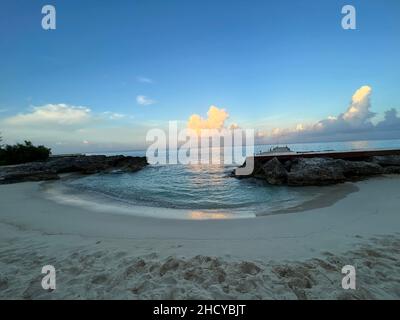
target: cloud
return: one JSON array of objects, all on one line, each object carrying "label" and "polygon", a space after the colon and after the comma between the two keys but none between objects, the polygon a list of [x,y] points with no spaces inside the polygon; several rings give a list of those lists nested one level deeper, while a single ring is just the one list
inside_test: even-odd
[{"label": "cloud", "polygon": [[83,124],[91,119],[91,110],[88,108],[80,106],[73,106],[65,104],[48,104],[46,105],[37,107],[33,107],[32,111],[28,113],[21,113],[6,119],[5,122],[12,125],[40,125],[52,123],[52,124],[65,125]]},{"label": "cloud", "polygon": [[138,76],[136,79],[137,81],[141,83],[152,84],[153,82],[153,80],[149,78],[145,77]]},{"label": "cloud", "polygon": [[143,95],[138,95],[136,98],[136,102],[140,105],[146,106],[147,105],[151,105],[155,103],[156,103],[156,101],[149,98]]},{"label": "cloud", "polygon": [[383,121],[379,122],[376,126],[378,128],[382,130],[398,130],[400,127],[400,117],[398,117],[398,112],[396,109],[392,108],[385,112],[385,116]]},{"label": "cloud", "polygon": [[357,90],[352,97],[351,103],[348,109],[345,113],[340,116],[340,120],[341,119],[349,124],[354,127],[361,126],[365,124],[373,117],[376,115],[370,111],[371,105],[370,101],[370,97],[373,89],[369,86],[363,86]]},{"label": "cloud", "polygon": [[105,111],[107,112],[103,112],[102,115],[111,120],[113,120],[122,119],[127,117],[127,115],[119,113],[112,112],[110,111]]},{"label": "cloud", "polygon": [[55,153],[83,152],[115,150],[127,150],[131,148],[141,148],[145,146],[144,141],[145,141],[144,132],[148,131],[147,124],[139,123],[133,123],[132,116],[127,115],[110,111],[97,113],[86,107],[63,104],[47,104],[43,106],[33,107],[28,111],[8,117],[0,118],[0,130],[4,139],[3,143],[12,144],[27,139],[36,144],[43,144],[50,147]]},{"label": "cloud", "polygon": [[229,115],[224,109],[220,109],[212,104],[209,109],[207,113],[207,118],[205,119],[199,115],[195,114],[191,115],[188,121],[187,127],[198,132],[202,129],[221,129],[224,127],[225,121],[229,116]]},{"label": "cloud", "polygon": [[280,141],[293,142],[322,141],[328,141],[358,139],[367,139],[376,138],[380,139],[391,138],[396,138],[396,135],[384,134],[384,131],[400,131],[400,119],[397,115],[397,110],[393,108],[385,112],[385,116],[384,120],[374,125],[372,120],[377,114],[371,111],[372,106],[370,101],[372,90],[371,86],[364,85],[354,92],[347,110],[343,113],[336,116],[330,116],[313,124],[305,124],[301,123],[297,124],[295,128],[275,128],[268,134],[262,133],[259,137],[266,142],[266,140],[275,141],[278,137]]},{"label": "cloud", "polygon": [[341,132],[362,131],[373,127],[371,120],[376,114],[370,111],[371,107],[370,97],[373,89],[369,86],[361,86],[353,95],[349,107],[345,112],[336,117],[332,116],[318,122],[312,127],[303,131],[313,131],[329,133],[336,132]]},{"label": "cloud", "polygon": [[232,123],[229,127],[230,130],[239,129],[240,129],[239,125],[235,123]]}]

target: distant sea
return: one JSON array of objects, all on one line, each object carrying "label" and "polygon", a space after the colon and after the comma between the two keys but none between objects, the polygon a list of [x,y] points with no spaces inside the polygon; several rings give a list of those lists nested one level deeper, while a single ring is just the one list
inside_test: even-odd
[{"label": "distant sea", "polygon": [[[80,192],[88,191],[116,203],[120,202],[125,205],[149,207],[163,215],[161,208],[184,209],[206,215],[219,214],[241,217],[263,214],[277,210],[293,206],[314,198],[321,193],[321,188],[293,188],[282,186],[270,186],[262,181],[251,179],[244,179],[240,180],[229,177],[230,172],[237,166],[229,165],[181,165],[151,165],[137,173],[98,174],[63,182],[67,187]],[[359,149],[400,148],[400,139],[398,140],[366,141],[359,141],[295,144],[287,144],[294,151],[348,150]],[[146,151],[121,152],[112,152],[102,153],[107,155],[120,154],[135,156],[144,156]],[[256,153],[260,151],[267,151],[274,145],[257,145],[254,150]]]}]

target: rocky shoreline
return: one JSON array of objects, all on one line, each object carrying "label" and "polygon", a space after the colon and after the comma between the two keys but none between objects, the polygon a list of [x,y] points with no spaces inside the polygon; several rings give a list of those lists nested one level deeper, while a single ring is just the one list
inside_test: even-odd
[{"label": "rocky shoreline", "polygon": [[7,166],[0,166],[0,184],[6,184],[30,181],[34,181],[55,180],[60,178],[59,174],[68,173],[92,174],[99,173],[122,172],[136,172],[148,165],[146,157],[135,157],[119,155],[115,156],[95,155],[79,155],[75,156],[58,156],[50,157],[47,161],[26,163],[17,165]]},{"label": "rocky shoreline", "polygon": [[[272,185],[305,186],[316,186],[329,185],[359,180],[372,176],[384,174],[400,174],[400,155],[391,155],[389,156],[377,156],[354,160],[335,159],[326,157],[304,158],[299,157],[291,160],[281,161],[276,157],[268,161],[254,157],[254,169],[252,174],[247,176],[232,174],[236,178],[251,178],[262,179]],[[55,180],[60,178],[59,174],[68,173],[92,174],[99,173],[122,172],[136,172],[148,165],[146,157],[135,157],[119,155],[115,156],[95,155],[72,155],[70,156],[58,156],[50,157],[47,161],[27,163],[9,166],[0,166],[0,184],[6,184],[30,181],[36,181]]]},{"label": "rocky shoreline", "polygon": [[252,177],[264,180],[273,185],[304,186],[316,186],[329,185],[363,179],[367,177],[385,174],[400,174],[400,156],[395,155],[389,156],[377,156],[354,160],[348,160],[328,158],[297,158],[282,162],[276,157],[267,161],[255,158],[253,174],[246,176],[242,176],[236,175],[233,171],[233,175],[238,178],[247,178]]}]

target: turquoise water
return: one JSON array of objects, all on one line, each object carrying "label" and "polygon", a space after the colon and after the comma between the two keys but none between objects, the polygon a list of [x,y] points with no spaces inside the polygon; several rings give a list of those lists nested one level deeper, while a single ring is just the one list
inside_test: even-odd
[{"label": "turquoise water", "polygon": [[293,203],[299,198],[301,190],[282,187],[272,187],[262,181],[251,179],[240,180],[228,176],[234,167],[195,165],[197,166],[172,165],[165,166],[150,166],[136,173],[110,174],[94,175],[71,181],[69,185],[78,188],[102,193],[112,198],[138,205],[169,208],[201,210],[214,209],[223,209],[231,211],[237,211],[251,209],[259,213],[268,208],[279,207],[285,204]]},{"label": "turquoise water", "polygon": [[[281,186],[271,186],[259,180],[251,179],[245,179],[239,180],[228,175],[236,166],[214,165],[151,165],[140,171],[135,173],[100,174],[85,177],[65,182],[68,186],[80,190],[88,190],[125,204],[136,205],[158,208],[168,208],[225,212],[233,215],[245,212],[256,214],[265,214],[272,211],[293,206],[316,197],[321,193],[323,188],[297,188]],[[288,145],[293,151],[344,150],[378,148],[400,148],[400,140],[388,140],[384,141],[358,141],[334,143],[317,143]],[[269,150],[269,145],[256,146],[255,152]],[[144,151],[117,153],[128,155],[144,155]]]}]

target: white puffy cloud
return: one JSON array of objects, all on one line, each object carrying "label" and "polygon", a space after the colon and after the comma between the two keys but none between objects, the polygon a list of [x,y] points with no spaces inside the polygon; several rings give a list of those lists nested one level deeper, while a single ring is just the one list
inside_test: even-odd
[{"label": "white puffy cloud", "polygon": [[[377,115],[370,110],[372,108],[370,99],[372,92],[372,87],[365,85],[356,90],[351,99],[350,104],[345,112],[336,116],[330,116],[313,124],[299,124],[294,128],[285,128],[287,129],[277,128],[273,129],[266,139],[274,140],[278,137],[289,142],[312,141],[322,141],[327,140],[331,141],[339,139],[358,139],[363,138],[367,139],[372,138],[396,138],[382,133],[386,130],[395,130],[400,131],[400,119],[397,115],[397,109],[391,109],[386,111],[384,120],[374,125],[371,120]],[[267,136],[263,135],[264,141]]]},{"label": "white puffy cloud", "polygon": [[363,86],[357,90],[352,97],[351,103],[346,112],[339,117],[348,123],[352,126],[358,126],[363,125],[372,118],[375,114],[370,111],[371,105],[370,101],[370,97],[373,89],[369,86]]},{"label": "white puffy cloud", "polygon": [[5,123],[13,125],[41,125],[45,124],[68,125],[72,125],[85,123],[91,119],[91,111],[89,108],[80,106],[73,106],[65,104],[49,104],[37,107],[33,107],[33,111],[26,113],[21,113],[6,119]]},{"label": "white puffy cloud", "polygon": [[132,116],[110,111],[97,113],[86,107],[76,106],[64,104],[48,104],[43,106],[33,107],[29,111],[8,117],[0,118],[0,130],[4,139],[3,143],[11,144],[27,139],[36,144],[43,144],[52,148],[53,152],[61,152],[102,151],[118,149],[127,149],[143,145],[144,137],[140,137],[146,129],[146,125],[139,123],[132,124]]},{"label": "white puffy cloud", "polygon": [[373,127],[371,120],[376,114],[370,111],[371,107],[370,98],[373,89],[369,86],[361,86],[353,95],[349,107],[345,112],[336,117],[330,116],[326,119],[322,120],[309,129],[320,132],[322,131],[327,132],[338,132],[343,131],[347,132],[357,130],[364,130]]},{"label": "white puffy cloud", "polygon": [[138,95],[136,98],[136,102],[140,105],[147,106],[147,105],[151,105],[155,103],[156,103],[156,101],[146,96],[142,95]]}]

